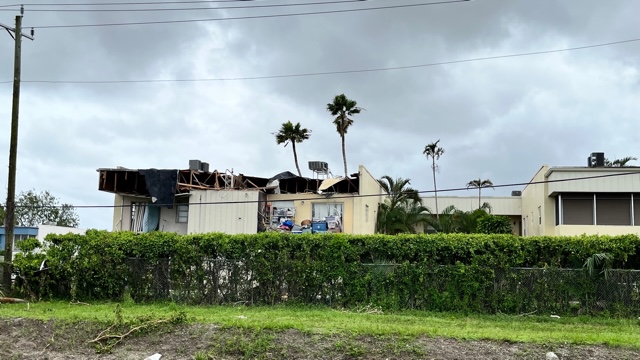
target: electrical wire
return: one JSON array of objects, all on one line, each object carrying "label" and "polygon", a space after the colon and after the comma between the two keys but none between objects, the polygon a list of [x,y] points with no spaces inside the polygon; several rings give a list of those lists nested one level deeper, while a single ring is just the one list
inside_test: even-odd
[{"label": "electrical wire", "polygon": [[[216,10],[235,9],[251,9],[274,8],[285,7],[308,6],[330,5],[354,3],[358,3],[371,0],[333,0],[331,1],[299,3],[283,4],[268,4],[258,5],[242,6],[238,5],[234,6],[214,7],[193,7],[171,8],[152,8],[130,9],[27,9],[28,12],[151,12],[174,11]],[[0,11],[17,11],[13,9],[0,9]]]},{"label": "electrical wire", "polygon": [[[151,79],[129,80],[101,80],[92,81],[48,80],[23,80],[22,83],[61,84],[105,84],[138,83],[155,83],[178,82],[207,82],[230,81],[257,80],[287,78],[319,76],[342,74],[362,73],[412,69],[462,63],[528,56],[579,50],[622,44],[640,41],[640,38],[603,43],[560,49],[500,55],[484,57],[420,64],[403,66],[362,69],[302,73],[292,74],[272,75],[249,77],[221,78],[178,79]],[[0,84],[5,83],[11,83],[12,80],[0,81]]]},{"label": "electrical wire", "polygon": [[[637,171],[619,172],[621,173],[599,175],[587,176],[565,179],[561,179],[537,181],[533,181],[518,183],[501,184],[490,186],[492,188],[502,188],[544,184],[566,182],[579,181],[633,175],[640,175],[640,167]],[[186,203],[181,205],[197,206],[204,205],[218,205],[241,204],[264,203],[264,200],[247,200],[243,201],[215,202]],[[327,199],[349,199],[371,197],[384,197],[389,195],[383,194],[366,194],[342,195],[334,196],[330,194],[326,194]],[[71,205],[76,209],[88,208],[119,208],[130,207],[133,205]],[[474,190],[478,188],[463,187],[465,188],[458,188],[438,189],[437,192],[439,193]],[[37,209],[40,208],[60,208],[70,205],[47,206],[16,206],[16,207]],[[307,197],[294,198],[286,199],[286,201],[304,201],[310,199]],[[422,190],[414,193],[423,194],[435,193],[437,190]],[[152,204],[156,206],[173,206],[176,204]]]},{"label": "electrical wire", "polygon": [[25,5],[26,4],[18,4],[0,5],[0,8],[9,7],[31,6],[125,6],[148,5],[179,4],[187,4],[210,3],[223,3],[248,2],[259,1],[257,0],[195,0],[191,1],[158,1],[136,2],[105,2],[83,3],[33,3]]},{"label": "electrical wire", "polygon": [[148,25],[171,24],[201,22],[228,21],[233,20],[248,20],[253,19],[276,18],[299,16],[317,15],[366,11],[406,8],[427,6],[448,4],[463,3],[473,1],[471,0],[445,0],[441,1],[412,4],[391,5],[363,8],[302,12],[295,13],[277,14],[246,16],[219,18],[192,19],[176,20],[151,21],[110,23],[84,24],[58,25],[43,25],[39,26],[35,25],[24,26],[25,28],[48,29],[73,28],[96,27],[126,26],[139,25]]}]

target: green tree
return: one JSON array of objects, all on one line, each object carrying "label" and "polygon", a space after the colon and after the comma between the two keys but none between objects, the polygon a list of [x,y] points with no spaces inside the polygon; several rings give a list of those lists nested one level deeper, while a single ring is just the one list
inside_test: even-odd
[{"label": "green tree", "polygon": [[16,201],[16,210],[15,217],[17,226],[37,226],[43,224],[53,224],[59,226],[74,227],[78,227],[79,223],[79,218],[73,206],[69,204],[60,204],[58,199],[48,191],[38,193],[34,190],[30,190],[25,192],[21,192]]},{"label": "green tree", "polygon": [[4,223],[4,219],[5,215],[4,205],[0,205],[0,225],[1,227]]},{"label": "green tree", "polygon": [[410,179],[396,178],[395,180],[389,176],[387,174],[377,181],[390,199],[390,206],[393,207],[412,201],[422,203],[422,200],[419,195],[417,190],[410,187]]},{"label": "green tree", "polygon": [[432,162],[431,168],[432,168],[433,179],[434,187],[435,203],[435,207],[436,217],[439,218],[438,203],[437,191],[436,176],[436,172],[438,168],[436,164],[436,160],[438,160],[444,153],[444,148],[438,146],[439,140],[436,141],[436,142],[426,145],[424,149],[423,153],[427,158],[427,159],[431,158]]},{"label": "green tree", "polygon": [[309,139],[312,131],[306,128],[302,128],[299,122],[294,125],[291,121],[287,122],[282,124],[282,126],[279,131],[275,134],[276,140],[278,145],[282,144],[286,147],[290,142],[292,145],[295,165],[299,176],[302,177],[301,171],[299,167],[297,154],[296,147],[296,143],[301,143],[305,140]]},{"label": "green tree", "polygon": [[477,230],[479,233],[490,234],[511,234],[512,232],[511,222],[509,218],[505,216],[491,215],[493,214],[487,214],[479,219],[478,218],[477,226]]},{"label": "green tree", "polygon": [[466,212],[458,209],[451,205],[444,209],[440,217],[431,216],[427,219],[427,223],[437,232],[442,233],[478,233],[478,220],[491,213],[491,206],[486,202],[481,205],[481,207],[475,210]]},{"label": "green tree", "polygon": [[454,233],[458,231],[458,225],[455,214],[459,211],[455,207],[454,205],[450,205],[443,210],[439,217],[430,216],[427,220],[427,224],[431,226],[436,232],[441,233]]},{"label": "green tree", "polygon": [[335,118],[333,122],[336,126],[337,131],[341,138],[343,160],[345,177],[348,177],[347,160],[346,156],[345,139],[348,129],[353,123],[353,115],[359,114],[363,109],[357,106],[357,102],[346,97],[345,94],[340,94],[335,96],[332,102],[327,104],[327,111],[331,113]]},{"label": "green tree", "polygon": [[491,206],[485,202],[479,207],[481,208],[475,210],[466,212],[459,210],[454,213],[454,221],[456,224],[456,228],[457,232],[462,233],[470,234],[474,233],[478,233],[478,224],[480,219],[490,214],[491,210]]},{"label": "green tree", "polygon": [[477,188],[479,193],[479,198],[478,196],[479,204],[479,209],[483,208],[482,207],[481,198],[481,192],[482,188],[493,188],[493,183],[488,179],[483,180],[479,178],[471,181],[467,184],[467,189],[473,188]]},{"label": "green tree", "polygon": [[395,179],[385,175],[378,181],[388,197],[384,202],[379,205],[376,223],[376,232],[386,234],[411,233],[416,233],[416,226],[426,222],[428,218],[429,209],[422,205],[422,201],[417,190],[410,187],[410,179],[399,178]]},{"label": "green tree", "polygon": [[620,159],[616,159],[613,161],[611,161],[607,159],[605,159],[605,166],[608,167],[627,167],[629,162],[638,160],[636,159],[638,158],[629,156]]}]

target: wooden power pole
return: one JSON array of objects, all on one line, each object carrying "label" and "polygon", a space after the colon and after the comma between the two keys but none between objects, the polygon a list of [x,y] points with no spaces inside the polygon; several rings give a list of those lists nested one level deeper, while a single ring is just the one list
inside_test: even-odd
[{"label": "wooden power pole", "polygon": [[21,44],[23,36],[33,41],[33,28],[31,31],[31,36],[22,34],[22,19],[24,10],[22,6],[19,14],[15,19],[15,28],[11,28],[5,25],[0,24],[0,27],[4,27],[15,40],[14,62],[13,96],[9,159],[9,169],[5,221],[5,235],[4,260],[3,285],[5,292],[10,293],[12,286],[12,261],[15,218],[15,196],[17,157],[18,134],[19,104],[21,76]]}]

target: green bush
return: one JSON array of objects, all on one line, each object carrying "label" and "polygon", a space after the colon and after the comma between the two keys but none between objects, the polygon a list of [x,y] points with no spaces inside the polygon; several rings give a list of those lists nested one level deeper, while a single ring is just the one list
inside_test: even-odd
[{"label": "green bush", "polygon": [[[309,304],[317,303],[344,306],[375,304],[387,308],[487,312],[495,311],[514,312],[543,308],[567,310],[553,301],[531,299],[530,292],[549,297],[555,289],[546,284],[551,270],[558,268],[580,269],[587,258],[599,253],[610,253],[612,269],[640,269],[640,238],[633,236],[530,237],[522,238],[509,235],[460,234],[409,235],[386,236],[330,234],[325,235],[264,233],[252,235],[228,235],[219,233],[190,235],[157,232],[140,234],[91,230],[85,235],[49,235],[45,271],[37,271],[45,255],[29,251],[15,259],[15,269],[23,278],[23,286],[32,298],[48,297],[81,300],[119,300],[130,297],[134,301],[169,300],[203,304],[232,303],[273,304],[285,301]],[[533,267],[549,270],[529,288],[522,287],[529,280],[508,272],[513,267]],[[594,286],[584,286],[577,290],[566,290],[558,300],[567,303],[593,297]]]},{"label": "green bush", "polygon": [[487,214],[479,219],[477,227],[478,233],[487,234],[512,234],[512,228],[510,219],[506,216],[501,216],[497,215]]}]

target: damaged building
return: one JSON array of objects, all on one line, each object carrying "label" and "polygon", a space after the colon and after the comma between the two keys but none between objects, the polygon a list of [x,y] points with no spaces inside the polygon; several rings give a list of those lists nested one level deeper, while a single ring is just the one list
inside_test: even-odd
[{"label": "damaged building", "polygon": [[378,204],[384,199],[384,192],[377,181],[364,166],[359,166],[358,172],[348,177],[331,177],[326,162],[310,162],[309,167],[314,173],[313,178],[301,177],[287,171],[267,178],[235,174],[233,170],[210,171],[207,163],[191,159],[188,169],[149,169],[105,168],[99,169],[99,191],[114,193],[113,231],[127,231],[140,232],[161,231],[188,234],[218,232],[233,234],[249,234],[269,230],[288,229],[296,233],[311,230],[360,234],[374,234]]}]

